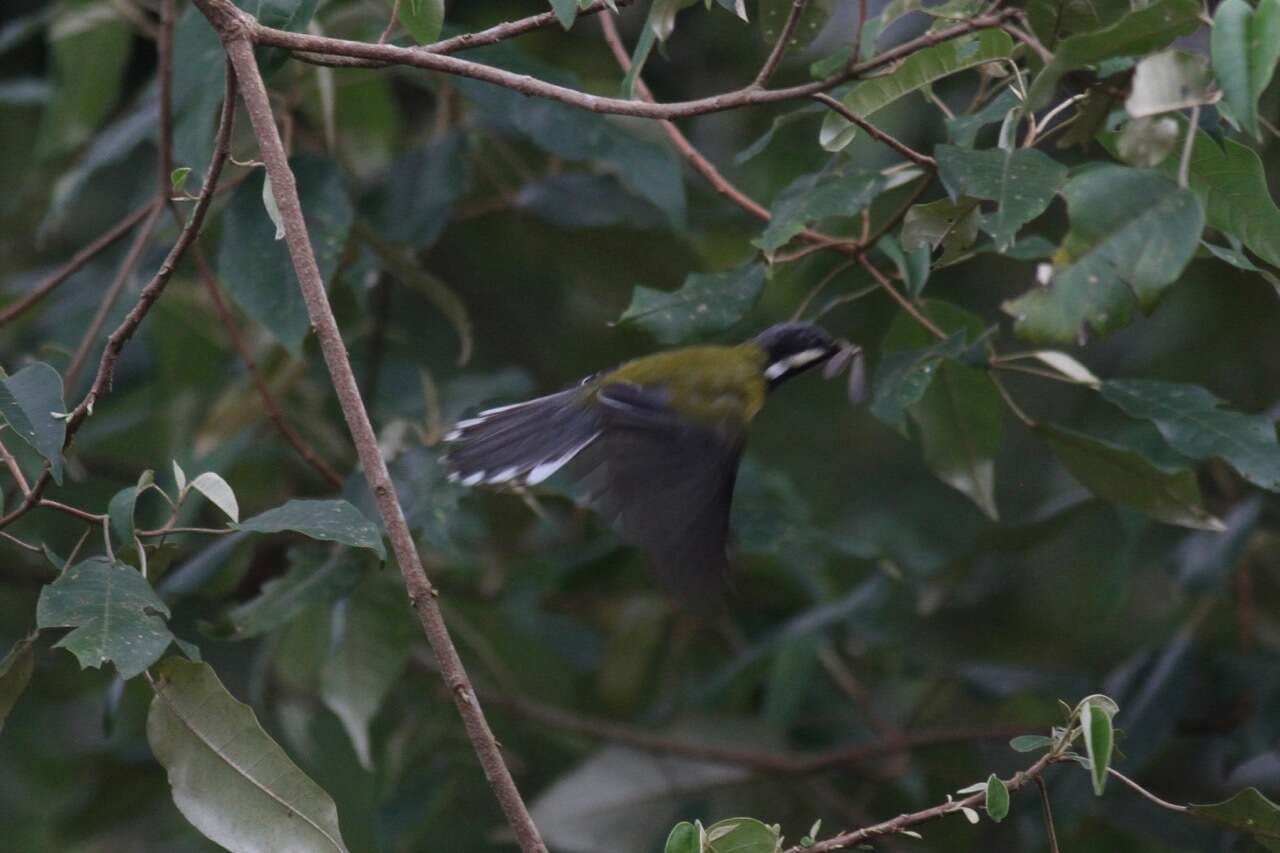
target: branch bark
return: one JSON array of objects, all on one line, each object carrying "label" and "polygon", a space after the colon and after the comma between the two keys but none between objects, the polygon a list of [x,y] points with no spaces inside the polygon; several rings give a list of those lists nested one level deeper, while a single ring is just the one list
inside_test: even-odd
[{"label": "branch bark", "polygon": [[294,179],[256,60],[251,36],[268,32],[221,0],[195,0],[217,30],[241,83],[245,107],[256,135],[282,221],[286,241],[312,325],[315,330],[333,385],[407,588],[409,597],[439,664],[486,777],[524,853],[545,853],[546,849],[510,773],[453,644],[437,600],[437,593],[424,571],[361,396],[338,326],[334,318],[308,237]]}]

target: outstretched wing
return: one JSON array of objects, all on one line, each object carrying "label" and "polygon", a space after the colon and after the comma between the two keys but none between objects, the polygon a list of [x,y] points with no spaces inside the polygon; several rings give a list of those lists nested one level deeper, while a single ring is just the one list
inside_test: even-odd
[{"label": "outstretched wing", "polygon": [[468,485],[534,485],[548,478],[599,437],[601,425],[594,407],[584,402],[582,387],[574,387],[561,392],[521,403],[485,410],[474,417],[459,422],[445,438],[450,447],[444,460],[450,472],[450,479]]},{"label": "outstretched wing", "polygon": [[622,539],[646,552],[660,581],[698,610],[714,610],[721,603],[729,569],[727,552],[730,507],[742,446],[741,434],[728,435],[680,417],[670,407],[668,393],[659,387],[611,383],[598,391],[601,432],[574,464],[580,468],[590,504],[611,524]]}]

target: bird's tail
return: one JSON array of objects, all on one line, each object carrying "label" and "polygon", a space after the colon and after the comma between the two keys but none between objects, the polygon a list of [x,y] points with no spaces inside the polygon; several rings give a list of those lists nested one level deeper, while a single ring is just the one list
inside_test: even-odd
[{"label": "bird's tail", "polygon": [[520,403],[486,410],[458,423],[444,438],[449,447],[444,459],[450,480],[468,485],[534,485],[545,480],[569,462],[600,436],[601,426],[597,414],[582,401],[583,388],[573,387],[565,391]]}]

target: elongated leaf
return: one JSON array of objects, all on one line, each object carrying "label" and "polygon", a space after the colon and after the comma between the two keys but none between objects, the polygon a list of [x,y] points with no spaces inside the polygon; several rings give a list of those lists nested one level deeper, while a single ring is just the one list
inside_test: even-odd
[{"label": "elongated leaf", "polygon": [[158,664],[154,698],[147,719],[147,737],[157,759],[166,770],[176,806],[204,836],[232,851],[345,851],[335,805],[329,795],[299,769],[261,727],[251,708],[232,697],[209,666],[173,656]]},{"label": "elongated leaf", "polygon": [[1277,442],[1275,423],[1267,416],[1251,416],[1223,408],[1221,401],[1204,388],[1192,385],[1151,380],[1113,380],[1102,383],[1101,395],[1133,417],[1151,420],[1174,449],[1192,459],[1204,459],[1214,456],[1221,457],[1250,481],[1271,491],[1280,491],[1280,446]]},{"label": "elongated leaf", "polygon": [[54,156],[66,153],[86,142],[111,111],[119,98],[131,47],[130,27],[118,10],[87,0],[74,0],[58,4],[56,15],[48,31],[50,43],[53,74],[56,81],[54,100],[45,114],[41,130],[41,149]]},{"label": "elongated leaf", "polygon": [[114,662],[122,678],[129,679],[139,674],[158,659],[174,638],[163,620],[170,612],[142,575],[130,566],[101,557],[93,557],[71,567],[60,577],[42,590],[37,606],[37,625],[40,629],[63,627],[74,628],[55,645],[74,653],[82,667],[99,667],[108,660]]},{"label": "elongated leaf", "polygon": [[132,544],[135,530],[134,523],[134,516],[139,489],[135,486],[130,486],[117,492],[110,501],[108,507],[109,526],[113,537],[117,543],[124,545]]},{"label": "elongated leaf", "polygon": [[1053,49],[1061,39],[1076,34],[1095,31],[1110,25],[1131,11],[1131,4],[1126,0],[1090,0],[1084,3],[1073,0],[1028,0],[1026,7],[1032,30],[1046,47]]},{"label": "elongated leaf", "polygon": [[1013,89],[1006,89],[975,113],[957,116],[947,119],[947,132],[954,145],[966,148],[972,147],[980,130],[990,124],[1002,121],[1010,111],[1020,107],[1020,102]]},{"label": "elongated leaf", "polygon": [[1021,735],[1010,740],[1010,747],[1016,751],[1025,753],[1047,748],[1053,744],[1053,739],[1047,736],[1041,735]]},{"label": "elongated leaf", "polygon": [[765,274],[763,265],[751,263],[736,269],[718,273],[689,273],[679,290],[667,292],[640,286],[635,287],[631,303],[618,320],[618,324],[635,323],[666,345],[683,342],[699,336],[724,330],[740,320],[757,302],[764,288]]},{"label": "elongated leaf", "polygon": [[[926,464],[940,479],[971,499],[989,518],[998,518],[994,492],[994,459],[1003,444],[1003,404],[997,389],[983,370],[945,359],[939,363],[927,389],[908,411],[919,427]],[[930,300],[921,305],[925,315],[944,331],[977,339],[983,331],[981,318],[949,303]],[[882,346],[886,352],[927,347],[933,338],[914,319],[901,314],[891,326]]]},{"label": "elongated leaf", "polygon": [[556,15],[557,19],[565,30],[570,29],[575,21],[578,13],[578,0],[550,0],[550,4]]},{"label": "elongated leaf", "polygon": [[1199,27],[1200,3],[1195,0],[1157,0],[1149,5],[1136,9],[1108,26],[1091,32],[1077,34],[1062,40],[1053,51],[1053,60],[1042,70],[1033,83],[1028,96],[1032,107],[1037,109],[1049,102],[1060,78],[1069,71],[1119,56],[1147,54],[1165,47],[1178,37],[1190,34]]},{"label": "elongated leaf", "polygon": [[1225,0],[1216,9],[1211,37],[1211,51],[1214,71],[1227,103],[1241,126],[1260,141],[1262,136],[1258,113],[1258,101],[1271,79],[1280,60],[1280,0],[1259,0],[1256,9],[1244,0]]},{"label": "elongated leaf", "polygon": [[1251,786],[1239,792],[1226,801],[1210,804],[1192,804],[1188,806],[1189,813],[1222,824],[1249,835],[1270,851],[1280,851],[1280,807]]},{"label": "elongated leaf", "polygon": [[11,428],[15,434],[40,454],[48,462],[54,482],[61,485],[63,468],[62,450],[65,439],[65,407],[62,379],[55,369],[42,362],[36,362],[23,368],[13,375],[0,379],[0,416]]},{"label": "elongated leaf", "polygon": [[884,187],[885,179],[877,172],[869,171],[834,177],[808,176],[799,180],[783,192],[772,208],[770,221],[762,235],[752,242],[769,256],[805,229],[809,224],[830,217],[846,217],[855,215],[869,205]]},{"label": "elongated leaf", "polygon": [[1033,149],[992,149],[977,151],[945,145],[936,149],[940,177],[953,200],[966,196],[996,201],[998,210],[985,218],[984,227],[992,236],[998,249],[1002,251],[1012,245],[1019,228],[1044,212],[1067,175],[1067,168],[1041,152]]},{"label": "elongated leaf", "polygon": [[402,0],[399,9],[399,21],[419,45],[429,44],[439,39],[445,15],[445,7],[444,0]]},{"label": "elongated leaf", "polygon": [[999,823],[1008,815],[1010,803],[1010,797],[1008,789],[1002,780],[994,774],[990,774],[985,786],[985,809],[992,820]]},{"label": "elongated leaf", "polygon": [[239,529],[250,532],[267,533],[292,531],[320,540],[333,541],[355,547],[371,549],[383,560],[386,556],[380,530],[351,504],[344,500],[291,500],[285,504],[247,520],[239,525]]},{"label": "elongated leaf", "polygon": [[912,206],[904,218],[900,239],[902,248],[909,253],[925,245],[935,251],[940,245],[943,251],[933,264],[936,266],[945,266],[957,260],[974,245],[977,240],[981,219],[978,200],[965,198],[954,201],[947,197],[934,202]]},{"label": "elongated leaf", "polygon": [[959,330],[946,339],[924,348],[887,353],[877,368],[873,381],[873,395],[869,410],[880,420],[905,435],[906,431],[905,411],[923,398],[938,371],[941,359],[958,355],[966,347],[966,333]]},{"label": "elongated leaf", "polygon": [[34,669],[34,655],[32,647],[34,635],[19,640],[0,662],[0,732],[3,732],[5,720],[27,687]]},{"label": "elongated leaf", "polygon": [[367,769],[374,768],[368,728],[407,664],[411,640],[415,632],[403,591],[387,578],[370,572],[345,605],[341,636],[337,638],[322,670],[321,697],[324,704],[338,716],[352,741],[361,764]]},{"label": "elongated leaf", "polygon": [[1100,796],[1104,791],[1112,756],[1114,741],[1112,722],[1113,712],[1107,707],[1097,703],[1090,702],[1084,704],[1080,717],[1080,722],[1087,754],[1090,761],[1091,778],[1095,794]]},{"label": "elongated leaf", "polygon": [[[970,36],[959,38],[916,52],[887,74],[856,83],[842,99],[844,106],[857,115],[864,118],[902,97],[949,75],[998,59],[1008,58],[1013,49],[1013,41],[1001,30],[985,30]],[[825,117],[819,135],[820,145],[830,151],[839,151],[846,147],[856,135],[857,127],[833,111]]]},{"label": "elongated leaf", "polygon": [[[229,205],[218,256],[218,269],[234,299],[249,315],[268,329],[282,345],[298,355],[309,328],[309,321],[285,242],[275,240],[275,228],[262,205],[263,176],[256,173],[236,190]],[[353,212],[341,172],[334,162],[305,155],[292,161],[308,232],[323,279],[328,282],[334,274],[351,227]]]},{"label": "elongated leaf", "polygon": [[1128,324],[1139,309],[1149,310],[1164,291],[1180,274],[1196,250],[1205,219],[1196,196],[1156,172],[1106,165],[1074,176],[1064,188],[1072,225],[1057,254],[1050,279],[1003,306],[1015,319],[1015,331],[1034,341],[1071,342],[1082,338],[1091,330],[1102,335]]},{"label": "elongated leaf", "polygon": [[920,297],[929,277],[931,248],[923,243],[909,252],[905,252],[895,237],[888,233],[877,243],[877,247],[893,261],[899,272],[909,295],[913,298]]},{"label": "elongated leaf", "polygon": [[239,521],[239,508],[234,492],[229,484],[219,475],[213,472],[204,472],[198,476],[190,483],[190,487],[203,495],[223,512],[233,523]]},{"label": "elongated leaf", "polygon": [[1222,523],[1205,511],[1194,472],[1163,468],[1136,452],[1080,433],[1049,425],[1043,425],[1036,428],[1048,441],[1053,452],[1073,476],[1100,498],[1118,504],[1135,508],[1156,519],[1167,523],[1195,529],[1222,530]]},{"label": "elongated leaf", "polygon": [[360,581],[361,564],[352,554],[330,547],[294,548],[289,551],[290,568],[285,574],[263,584],[256,597],[236,606],[205,628],[209,633],[221,639],[239,640],[261,635],[291,621],[310,605],[333,603],[351,592]]}]

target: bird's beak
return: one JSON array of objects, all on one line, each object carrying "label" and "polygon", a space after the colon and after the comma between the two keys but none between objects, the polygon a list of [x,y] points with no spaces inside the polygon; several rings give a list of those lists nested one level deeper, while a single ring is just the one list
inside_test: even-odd
[{"label": "bird's beak", "polygon": [[865,400],[867,395],[867,387],[864,352],[860,346],[846,341],[839,341],[836,349],[828,359],[823,369],[823,377],[829,380],[848,370],[848,396],[851,404],[857,405]]}]

